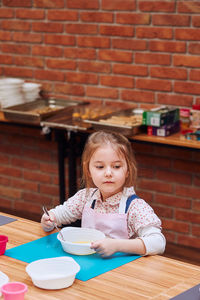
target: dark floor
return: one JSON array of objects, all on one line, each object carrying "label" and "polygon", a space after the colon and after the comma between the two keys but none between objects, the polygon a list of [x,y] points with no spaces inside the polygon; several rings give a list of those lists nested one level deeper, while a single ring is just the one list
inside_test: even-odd
[{"label": "dark floor", "polygon": [[193,264],[198,265],[200,266],[200,249],[187,247],[173,244],[169,243],[167,243],[165,253],[162,255],[164,256],[175,259]]}]

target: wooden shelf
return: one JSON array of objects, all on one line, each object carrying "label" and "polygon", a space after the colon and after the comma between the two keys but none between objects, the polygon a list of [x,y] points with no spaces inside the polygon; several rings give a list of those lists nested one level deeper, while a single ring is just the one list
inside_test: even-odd
[{"label": "wooden shelf", "polygon": [[139,134],[132,137],[130,139],[134,141],[141,141],[145,142],[161,144],[170,145],[178,147],[183,147],[193,149],[200,149],[200,141],[196,141],[192,140],[181,139],[181,137],[180,133],[177,133],[167,137],[152,136],[145,134]]}]

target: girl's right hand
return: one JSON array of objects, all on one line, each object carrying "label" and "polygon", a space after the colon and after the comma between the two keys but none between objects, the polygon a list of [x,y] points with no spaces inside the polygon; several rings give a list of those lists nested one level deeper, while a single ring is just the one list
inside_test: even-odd
[{"label": "girl's right hand", "polygon": [[56,218],[53,212],[49,212],[49,217],[45,212],[42,216],[41,221],[42,228],[46,231],[50,231],[53,230],[55,226],[54,227],[54,223],[56,223]]}]

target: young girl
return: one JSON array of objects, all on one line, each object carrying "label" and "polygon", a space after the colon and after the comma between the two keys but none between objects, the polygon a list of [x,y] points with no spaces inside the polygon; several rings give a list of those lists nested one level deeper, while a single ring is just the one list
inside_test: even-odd
[{"label": "young girl", "polygon": [[135,160],[132,150],[131,143],[122,134],[100,131],[90,135],[84,149],[82,158],[83,180],[86,188],[80,190],[72,197],[62,204],[49,211],[50,217],[43,213],[41,220],[42,227],[46,231],[50,231],[54,228],[53,221],[59,226],[70,223],[82,218],[82,227],[93,228],[97,229],[105,233],[107,237],[102,240],[92,242],[91,247],[97,251],[101,256],[109,256],[116,252],[121,252],[132,253],[142,255],[149,255],[160,254],[164,252],[166,242],[161,230],[161,222],[149,205],[135,194],[134,187],[136,179],[137,171]]}]

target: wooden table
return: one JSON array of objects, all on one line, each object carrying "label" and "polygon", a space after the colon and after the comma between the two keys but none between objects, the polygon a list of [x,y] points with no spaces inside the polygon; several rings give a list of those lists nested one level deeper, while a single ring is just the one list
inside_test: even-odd
[{"label": "wooden table", "polygon": [[[0,270],[9,276],[10,281],[19,281],[28,284],[28,291],[25,296],[25,300],[31,299],[50,300],[61,299],[76,300],[118,299],[123,300],[132,299],[136,300],[151,299],[161,299],[159,300],[169,299],[182,292],[200,283],[200,267],[160,256],[143,257],[89,280],[85,282],[76,279],[73,285],[69,288],[58,290],[43,290],[34,286],[30,278],[25,270],[27,264],[4,255],[0,257]],[[9,239],[7,249],[23,244],[42,237],[47,234],[41,228],[40,223],[17,217],[17,221],[4,225],[0,226],[1,234],[6,234]],[[0,214],[11,217],[16,217],[2,213]]]}]

